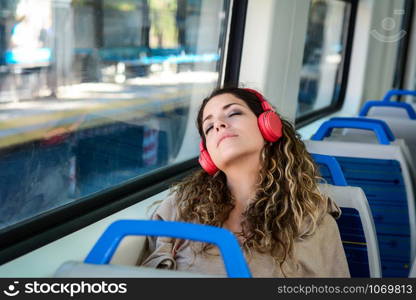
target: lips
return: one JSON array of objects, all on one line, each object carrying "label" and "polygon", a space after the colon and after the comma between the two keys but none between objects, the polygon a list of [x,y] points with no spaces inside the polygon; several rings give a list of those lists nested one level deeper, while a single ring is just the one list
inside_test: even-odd
[{"label": "lips", "polygon": [[218,141],[217,146],[218,147],[219,145],[224,139],[232,137],[236,137],[239,135],[233,134],[226,134],[222,136],[221,137]]}]

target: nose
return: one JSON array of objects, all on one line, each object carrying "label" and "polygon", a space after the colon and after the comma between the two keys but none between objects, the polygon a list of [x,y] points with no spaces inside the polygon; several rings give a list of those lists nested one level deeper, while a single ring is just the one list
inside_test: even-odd
[{"label": "nose", "polygon": [[217,132],[219,132],[219,131],[221,128],[224,129],[228,127],[228,124],[222,120],[220,119],[219,119],[215,122],[214,127]]}]

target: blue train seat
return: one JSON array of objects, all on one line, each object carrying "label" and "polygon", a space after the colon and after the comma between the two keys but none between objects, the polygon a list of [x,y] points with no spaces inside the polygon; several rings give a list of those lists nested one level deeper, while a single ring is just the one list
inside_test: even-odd
[{"label": "blue train seat", "polygon": [[[362,188],[369,202],[375,224],[379,246],[383,277],[408,277],[409,267],[415,253],[415,215],[414,190],[409,169],[400,146],[394,143],[394,136],[391,136],[380,122],[341,120],[325,121],[311,140],[304,141],[310,152],[334,156],[340,164],[348,184]],[[342,136],[331,137],[331,131],[336,128],[351,128],[372,130],[377,134],[378,144],[354,142],[342,140]]]},{"label": "blue train seat", "polygon": [[375,227],[370,208],[366,197],[361,188],[347,186],[346,181],[340,166],[334,157],[325,155],[312,154],[313,159],[320,167],[321,173],[324,179],[329,183],[333,183],[336,185],[326,184],[319,184],[320,191],[335,201],[342,211],[341,217],[337,221],[348,263],[351,277],[368,277],[377,278],[381,277],[381,269],[378,244]]},{"label": "blue train seat", "polygon": [[[355,120],[365,122],[381,124],[389,133],[392,138],[390,142],[399,145],[403,153],[410,170],[414,183],[416,176],[416,135],[413,133],[416,132],[416,120],[398,118],[384,117],[371,118],[365,117],[337,117],[330,120],[341,120],[353,121]],[[348,141],[371,143],[377,143],[377,140],[374,136],[374,132],[363,130],[346,128],[342,132],[342,141]]]},{"label": "blue train seat", "polygon": [[381,116],[416,120],[416,104],[401,102],[395,102],[391,101],[393,96],[416,96],[416,91],[406,90],[389,90],[385,95],[382,101],[378,100],[374,100],[368,101],[364,104],[360,111],[359,116],[381,117]]},{"label": "blue train seat", "polygon": [[380,116],[402,118],[414,120],[416,119],[415,107],[410,104],[402,102],[389,102],[377,100],[371,100],[366,102],[365,102],[359,113],[359,116],[363,116],[376,117]]},{"label": "blue train seat", "polygon": [[[239,245],[234,235],[226,229],[210,226],[180,222],[166,221],[140,220],[118,220],[110,225],[104,232],[93,247],[85,259],[83,263],[72,262],[68,262],[61,266],[55,274],[55,277],[66,277],[73,276],[92,277],[99,275],[98,277],[106,277],[125,276],[123,269],[132,277],[200,277],[204,275],[199,274],[187,273],[174,271],[168,276],[167,270],[162,271],[149,268],[137,268],[121,266],[114,266],[108,265],[121,241],[124,237],[141,235],[172,237],[206,242],[216,245],[219,249],[223,258],[224,264],[228,277],[241,278],[250,278],[251,274]],[[107,265],[107,269],[102,265]]]},{"label": "blue train seat", "polygon": [[[409,148],[411,164],[416,165],[416,106],[407,103],[399,102],[393,102],[387,101],[391,98],[386,96],[384,101],[367,101],[363,106],[358,116],[376,118],[382,120],[387,123],[394,134],[396,138],[404,140]],[[412,95],[416,93],[412,91]]]},{"label": "blue train seat", "polygon": [[392,101],[392,97],[397,96],[412,96],[416,97],[416,91],[411,90],[397,89],[392,89],[387,92],[383,98],[383,101]]}]

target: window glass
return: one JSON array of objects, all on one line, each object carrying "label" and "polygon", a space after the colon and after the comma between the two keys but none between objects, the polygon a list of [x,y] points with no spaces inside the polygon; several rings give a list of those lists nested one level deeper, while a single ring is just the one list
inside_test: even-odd
[{"label": "window glass", "polygon": [[341,85],[341,69],[345,45],[345,36],[347,32],[348,19],[347,10],[350,4],[344,1],[330,0],[312,0],[309,13],[302,68],[301,70],[300,85],[298,97],[297,117],[303,116],[312,112],[326,107],[339,100],[339,96]]},{"label": "window glass", "polygon": [[229,4],[227,0],[1,0],[0,4],[0,190],[0,229],[96,192],[110,188],[153,170],[197,156],[197,146],[177,157],[185,137],[194,131],[195,115],[190,115],[190,108],[195,106],[218,84],[220,63],[224,45]]}]

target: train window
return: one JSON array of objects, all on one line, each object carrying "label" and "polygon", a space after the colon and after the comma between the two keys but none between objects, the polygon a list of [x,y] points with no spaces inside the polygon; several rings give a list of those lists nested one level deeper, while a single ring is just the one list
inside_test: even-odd
[{"label": "train window", "polygon": [[191,102],[198,102],[218,85],[230,5],[228,0],[2,0],[0,4],[0,56],[0,105],[2,113],[0,117],[0,230],[7,227],[100,191],[113,187],[154,170],[195,157],[197,153],[197,147],[178,158],[178,153],[184,139],[188,120],[194,116],[189,116]]},{"label": "train window", "polygon": [[351,3],[339,0],[312,0],[309,13],[302,68],[301,67],[300,85],[298,99],[297,118],[304,118],[315,112],[334,105],[341,100],[340,94],[341,90],[343,76],[342,72],[346,49],[346,38],[348,33],[351,8]]}]

